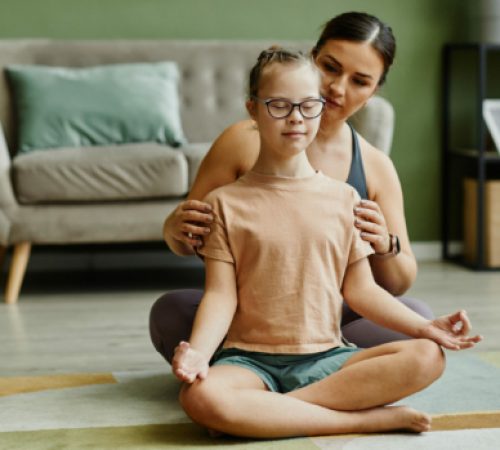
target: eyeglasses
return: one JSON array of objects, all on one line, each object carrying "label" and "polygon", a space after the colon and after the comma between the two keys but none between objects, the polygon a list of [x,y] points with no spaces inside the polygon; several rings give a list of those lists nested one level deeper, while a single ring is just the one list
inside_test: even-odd
[{"label": "eyeglasses", "polygon": [[321,115],[324,109],[326,101],[322,98],[317,98],[305,100],[297,103],[291,102],[290,100],[278,98],[261,99],[255,96],[252,96],[253,99],[261,103],[266,105],[269,115],[276,119],[282,119],[288,117],[297,106],[303,118],[308,119],[312,119]]}]

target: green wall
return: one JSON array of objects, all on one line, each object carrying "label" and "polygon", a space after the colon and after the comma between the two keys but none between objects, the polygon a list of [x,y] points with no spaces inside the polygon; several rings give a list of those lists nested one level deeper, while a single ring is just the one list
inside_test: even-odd
[{"label": "green wall", "polygon": [[452,40],[465,40],[470,20],[465,17],[467,1],[455,0],[203,0],[2,0],[0,4],[0,38],[48,37],[58,39],[125,38],[278,39],[314,39],[318,35],[321,25],[332,16],[348,10],[361,10],[377,15],[392,26],[398,42],[398,52],[395,65],[382,92],[394,105],[396,112],[396,127],[393,146],[392,157],[401,179],[405,196],[406,212],[410,236],[413,241],[437,240],[439,236],[440,156],[440,52],[443,43]]}]

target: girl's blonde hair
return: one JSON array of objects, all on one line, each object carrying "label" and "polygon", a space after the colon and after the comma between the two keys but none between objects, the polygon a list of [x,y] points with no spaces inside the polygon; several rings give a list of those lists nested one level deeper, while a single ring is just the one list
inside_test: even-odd
[{"label": "girl's blonde hair", "polygon": [[314,63],[310,55],[307,55],[300,51],[296,51],[283,48],[279,46],[272,46],[261,52],[250,72],[248,88],[248,98],[257,97],[263,73],[265,68],[274,63],[287,64],[301,64],[310,66],[319,76],[319,72]]}]

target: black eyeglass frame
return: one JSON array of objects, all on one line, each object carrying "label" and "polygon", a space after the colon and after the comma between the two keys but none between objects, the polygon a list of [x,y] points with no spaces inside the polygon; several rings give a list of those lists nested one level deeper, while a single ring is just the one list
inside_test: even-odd
[{"label": "black eyeglass frame", "polygon": [[[290,116],[295,108],[297,107],[301,115],[305,119],[314,119],[320,116],[324,111],[326,101],[323,97],[307,99],[300,102],[293,102],[287,99],[283,98],[272,98],[262,99],[256,96],[251,96],[251,99],[255,100],[265,105],[270,116],[275,119],[284,119]],[[275,101],[279,101],[288,103],[291,107],[289,112],[283,116],[277,117],[273,115],[269,107],[270,102],[271,103]],[[306,116],[302,109],[302,105],[306,103],[311,101],[320,102],[322,105],[321,109],[317,115],[311,116]]]}]

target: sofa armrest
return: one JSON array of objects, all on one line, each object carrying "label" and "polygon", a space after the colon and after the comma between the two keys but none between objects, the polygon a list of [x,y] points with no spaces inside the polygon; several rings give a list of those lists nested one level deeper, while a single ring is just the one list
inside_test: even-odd
[{"label": "sofa armrest", "polygon": [[389,101],[379,96],[374,96],[369,100],[367,104],[350,119],[350,122],[359,134],[371,144],[388,155],[390,154],[394,130],[395,115],[393,107]]},{"label": "sofa armrest", "polygon": [[0,209],[7,210],[17,207],[17,203],[12,186],[10,173],[11,165],[11,161],[9,152],[1,124],[0,125]]}]

